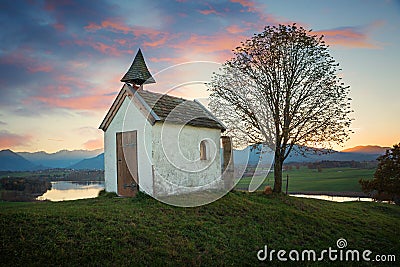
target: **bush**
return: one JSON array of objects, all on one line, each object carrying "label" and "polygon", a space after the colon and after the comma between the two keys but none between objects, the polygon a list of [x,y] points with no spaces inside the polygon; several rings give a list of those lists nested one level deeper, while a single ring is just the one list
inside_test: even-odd
[{"label": "bush", "polygon": [[366,180],[360,179],[359,183],[360,183],[364,192],[371,195],[374,200],[382,200],[393,201],[397,204],[400,204],[400,142],[392,148],[386,151],[385,155],[380,156],[377,160],[379,161],[377,169],[374,175],[374,179],[370,180]]}]

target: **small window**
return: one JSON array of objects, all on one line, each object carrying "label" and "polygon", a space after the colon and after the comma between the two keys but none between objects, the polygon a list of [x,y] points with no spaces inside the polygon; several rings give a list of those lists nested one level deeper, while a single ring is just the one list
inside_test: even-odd
[{"label": "small window", "polygon": [[200,160],[207,160],[207,151],[206,140],[202,140],[200,143]]}]

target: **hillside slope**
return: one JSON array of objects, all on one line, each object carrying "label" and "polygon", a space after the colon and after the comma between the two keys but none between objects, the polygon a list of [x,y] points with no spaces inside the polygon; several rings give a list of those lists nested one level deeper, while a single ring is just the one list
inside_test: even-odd
[{"label": "hillside slope", "polygon": [[90,159],[85,159],[77,163],[72,165],[69,167],[70,169],[83,170],[104,170],[104,153],[103,153],[101,154],[100,154],[95,157],[89,158]]},{"label": "hillside slope", "polygon": [[6,150],[1,150],[0,153],[0,171],[29,171],[38,169],[39,167],[34,164],[23,157],[12,151],[8,149]]},{"label": "hillside slope", "polygon": [[[141,194],[136,198],[104,198],[54,203],[0,203],[0,248],[2,265],[7,266],[43,265],[66,266],[215,266],[253,266],[261,264],[257,258],[257,252],[267,244],[269,250],[296,250],[312,249],[318,252],[330,248],[337,249],[336,243],[339,238],[347,239],[348,248],[363,251],[368,249],[373,252],[372,257],[378,254],[393,254],[399,259],[400,244],[398,223],[400,219],[400,206],[363,202],[339,203],[283,196],[267,196],[260,194],[248,194],[236,192],[208,205],[195,208],[181,208],[169,206]],[[374,266],[374,262],[348,262],[345,266]],[[326,256],[323,261],[316,262],[318,266],[332,265]],[[275,256],[274,261],[264,263],[275,266],[280,264]],[[297,267],[300,262],[285,262]],[[336,266],[343,266],[343,262],[336,262]],[[299,264],[309,266],[310,262],[304,262]]]}]

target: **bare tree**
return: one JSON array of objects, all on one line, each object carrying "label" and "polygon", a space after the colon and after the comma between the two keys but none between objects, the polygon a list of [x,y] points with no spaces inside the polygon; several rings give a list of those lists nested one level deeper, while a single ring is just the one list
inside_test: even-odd
[{"label": "bare tree", "polygon": [[309,147],[332,148],[332,144],[340,144],[347,140],[350,132],[349,127],[352,119],[349,117],[350,109],[349,87],[344,85],[338,76],[339,66],[330,54],[322,36],[313,35],[311,31],[294,25],[267,26],[262,33],[254,35],[251,39],[247,40],[234,50],[235,57],[225,62],[219,73],[215,73],[209,85],[211,93],[210,107],[220,119],[224,121],[229,129],[227,133],[233,137],[234,145],[241,146],[252,144],[263,144],[274,150],[274,192],[281,192],[282,184],[282,169],[283,163],[293,149],[300,149],[300,153],[305,152],[301,148]]}]

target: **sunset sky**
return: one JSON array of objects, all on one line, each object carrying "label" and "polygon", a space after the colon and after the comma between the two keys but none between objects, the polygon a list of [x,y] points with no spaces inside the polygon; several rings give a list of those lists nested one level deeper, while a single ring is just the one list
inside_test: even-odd
[{"label": "sunset sky", "polygon": [[[354,110],[352,128],[355,132],[344,147],[334,147],[339,150],[358,145],[376,144],[389,147],[400,141],[400,1],[391,0],[351,1],[258,1],[242,0],[220,1],[105,1],[78,1],[71,0],[49,1],[32,0],[28,1],[4,0],[0,2],[0,21],[2,26],[0,36],[0,150],[9,148],[15,151],[41,151],[53,152],[63,149],[91,149],[103,148],[102,132],[98,127],[116,95],[122,86],[120,80],[129,67],[138,49],[141,48],[150,71],[155,74],[156,84],[148,85],[146,89],[165,93],[173,86],[186,81],[199,79],[191,68],[180,65],[182,69],[171,68],[157,75],[161,71],[176,64],[200,60],[221,63],[232,56],[231,50],[267,25],[294,22],[325,36],[332,55],[340,64],[343,71],[339,74],[351,88],[352,106]],[[192,98],[208,97],[205,88],[187,86],[174,90],[171,94]],[[205,64],[202,69],[210,69]],[[179,80],[183,75],[187,80]]]}]

